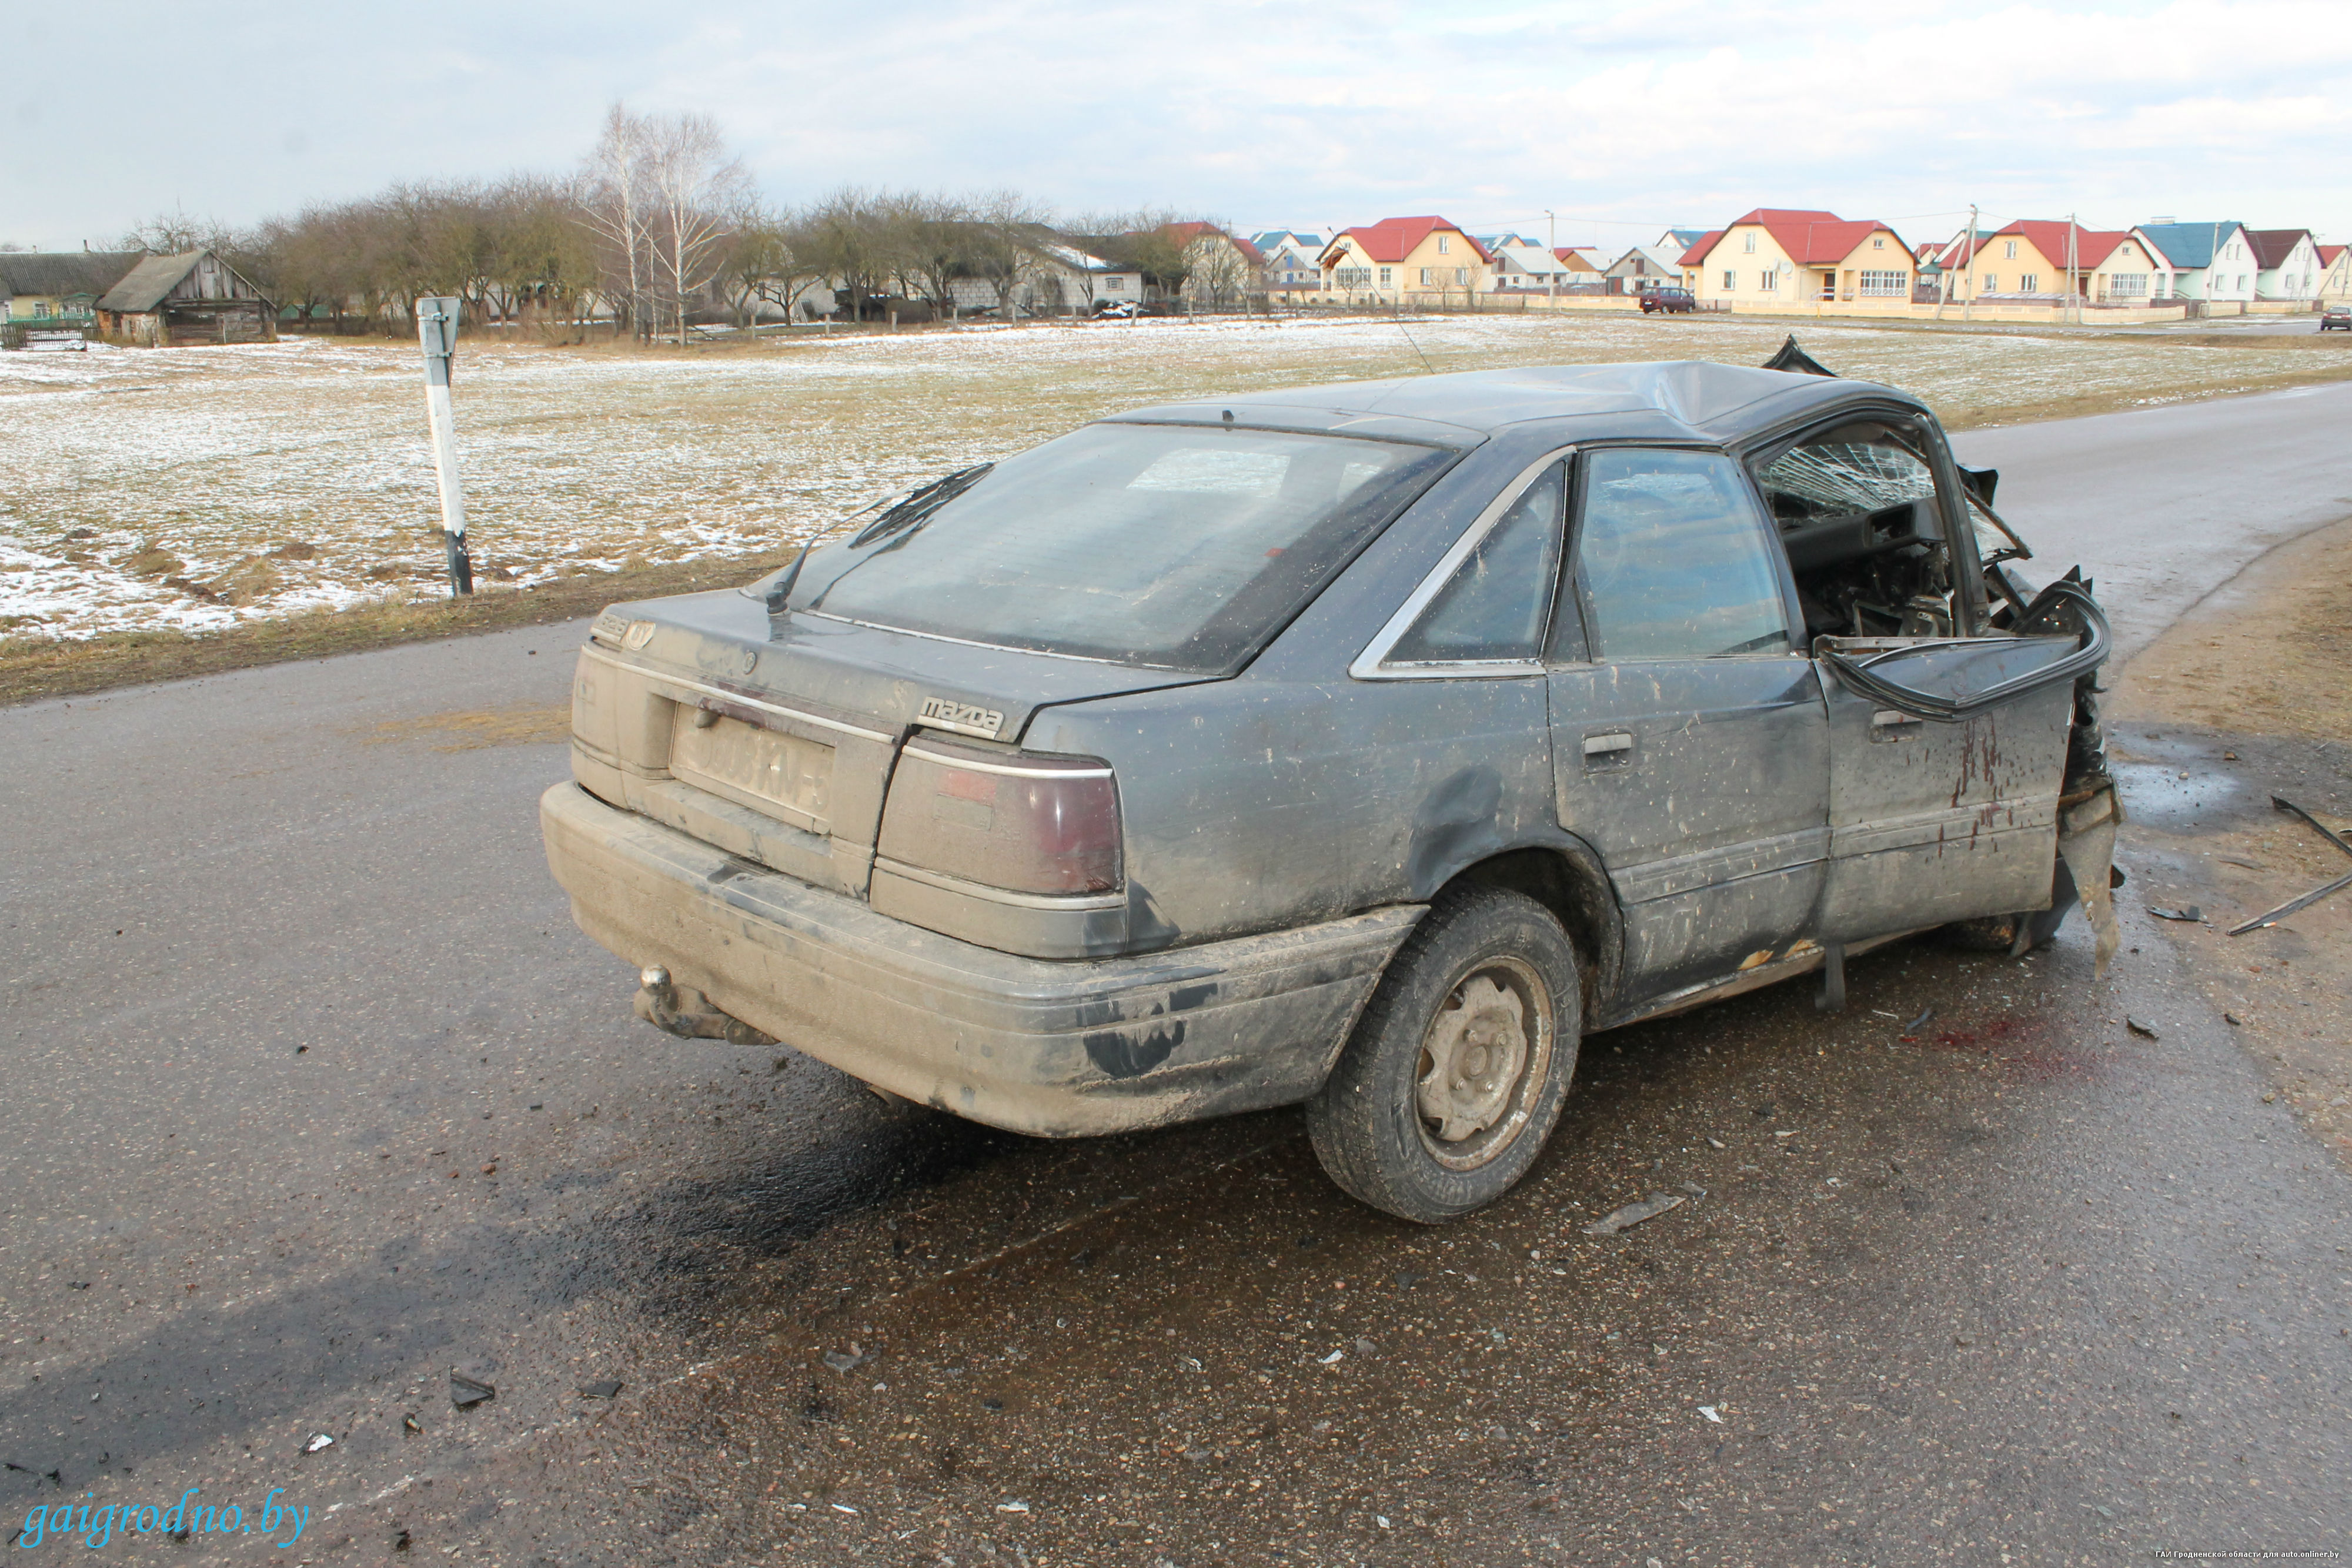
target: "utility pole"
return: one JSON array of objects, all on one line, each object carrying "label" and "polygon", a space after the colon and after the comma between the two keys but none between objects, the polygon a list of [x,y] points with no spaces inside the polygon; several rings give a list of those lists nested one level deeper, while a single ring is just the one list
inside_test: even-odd
[{"label": "utility pole", "polygon": [[2079,253],[2076,232],[2076,215],[2070,212],[2067,262],[2069,276],[2069,293],[2074,324],[2080,325],[2082,320],[2079,300],[2080,285],[2078,261]]},{"label": "utility pole", "polygon": [[1557,247],[1556,217],[1551,210],[1547,209],[1545,214],[1548,223],[1548,246],[1547,250],[1548,268],[1548,309],[1556,309],[1559,260]]},{"label": "utility pole", "polygon": [[415,300],[415,316],[425,360],[428,422],[436,465],[447,562],[453,596],[471,595],[473,590],[470,559],[466,543],[466,519],[455,445],[450,377],[461,302],[452,297],[427,297]]},{"label": "utility pole", "polygon": [[1979,215],[1978,206],[1972,203],[1969,211],[1970,214],[1965,253],[1965,264],[1971,271],[1963,280],[1968,289],[1964,298],[1964,321],[1972,321],[1972,309],[1975,284],[1973,270],[1977,258]]}]

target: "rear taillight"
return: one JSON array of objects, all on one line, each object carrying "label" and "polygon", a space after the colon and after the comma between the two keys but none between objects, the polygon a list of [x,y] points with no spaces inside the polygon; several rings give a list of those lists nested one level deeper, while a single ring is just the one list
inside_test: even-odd
[{"label": "rear taillight", "polygon": [[1120,828],[1116,782],[1110,767],[1099,759],[983,750],[925,737],[906,744],[889,786],[877,848],[879,856],[909,866],[1001,889],[1039,894],[1083,895],[1115,891],[1121,883]]}]

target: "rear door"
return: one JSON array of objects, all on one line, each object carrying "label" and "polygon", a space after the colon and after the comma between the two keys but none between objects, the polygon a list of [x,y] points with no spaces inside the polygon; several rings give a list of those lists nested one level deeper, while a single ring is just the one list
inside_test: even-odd
[{"label": "rear door", "polygon": [[1612,447],[1579,455],[1571,594],[1563,596],[1548,670],[1559,821],[1601,853],[1624,907],[1628,1006],[1774,961],[1811,932],[1828,842],[1829,727],[1818,674],[1795,643],[1792,596],[1760,507],[1738,463],[1720,453]]}]

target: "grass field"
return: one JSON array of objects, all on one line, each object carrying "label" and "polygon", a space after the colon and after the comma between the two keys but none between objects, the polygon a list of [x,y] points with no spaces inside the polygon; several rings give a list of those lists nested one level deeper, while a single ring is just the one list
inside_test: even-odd
[{"label": "grass field", "polygon": [[[1746,319],[1485,317],[1076,324],[838,335],[681,354],[462,345],[456,377],[459,437],[478,570],[492,591],[569,583],[593,599],[585,576],[673,578],[688,564],[768,558],[879,492],[960,463],[1002,455],[1124,405],[1283,385],[1532,363],[1695,358],[1755,364],[1778,346],[1788,324]],[[0,663],[63,641],[210,632],[373,603],[372,620],[407,625],[401,606],[445,592],[416,352],[407,344],[303,340],[247,347],[0,355],[8,462],[0,470]],[[2152,336],[1961,332],[1807,324],[1807,345],[1840,372],[1912,389],[1958,427],[2242,392],[2352,373],[2352,355],[2314,354],[2301,339],[2173,340]]]}]

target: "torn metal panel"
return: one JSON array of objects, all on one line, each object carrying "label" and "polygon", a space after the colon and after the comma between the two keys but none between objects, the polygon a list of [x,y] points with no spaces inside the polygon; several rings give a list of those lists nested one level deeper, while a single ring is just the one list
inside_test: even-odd
[{"label": "torn metal panel", "polygon": [[1817,361],[1802,349],[1793,333],[1789,335],[1781,347],[1761,365],[1763,369],[1836,379],[1836,373]]},{"label": "torn metal panel", "polygon": [[2120,945],[2120,928],[2115,911],[2112,894],[2114,849],[2124,811],[2111,779],[2099,786],[2091,797],[2063,810],[2057,848],[2095,937],[2095,976],[2102,976]]}]

